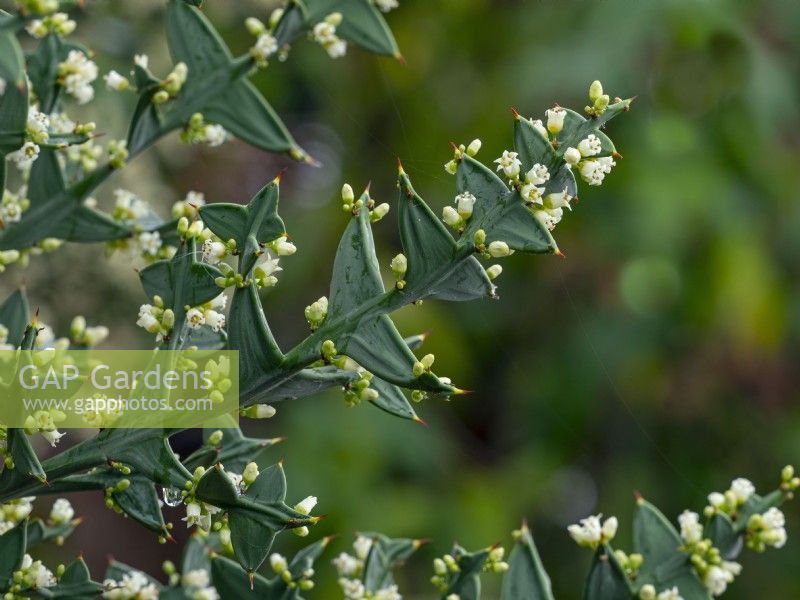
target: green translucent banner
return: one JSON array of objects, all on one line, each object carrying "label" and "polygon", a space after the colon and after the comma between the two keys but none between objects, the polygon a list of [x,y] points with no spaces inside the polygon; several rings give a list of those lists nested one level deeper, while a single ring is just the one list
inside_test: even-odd
[{"label": "green translucent banner", "polygon": [[163,350],[61,350],[51,348],[37,351],[15,350],[0,350],[0,426],[25,429],[30,433],[58,428],[165,428],[210,427],[223,423],[231,427],[231,416],[238,421],[239,375],[238,351],[206,350],[167,351]]}]

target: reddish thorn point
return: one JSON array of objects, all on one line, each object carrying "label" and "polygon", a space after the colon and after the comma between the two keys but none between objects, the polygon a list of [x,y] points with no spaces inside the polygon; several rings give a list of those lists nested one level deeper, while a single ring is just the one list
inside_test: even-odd
[{"label": "reddish thorn point", "polygon": [[372,181],[370,180],[365,187],[364,194],[370,195],[369,194],[371,187]]},{"label": "reddish thorn point", "polygon": [[614,151],[612,155],[613,158],[619,159],[623,159],[624,157],[619,152],[615,151]]},{"label": "reddish thorn point", "polygon": [[84,521],[83,517],[79,517],[74,519],[71,521],[72,525],[77,527],[79,525]]},{"label": "reddish thorn point", "polygon": [[413,422],[414,422],[428,428],[428,424],[422,419],[417,415],[414,415],[414,417],[412,417]]},{"label": "reddish thorn point", "polygon": [[168,542],[175,544],[177,544],[177,542],[175,538],[169,534],[168,533],[165,537]]},{"label": "reddish thorn point", "polygon": [[556,256],[560,258],[565,259],[566,257],[561,251],[560,249],[556,249],[554,253],[555,255]]},{"label": "reddish thorn point", "polygon": [[511,112],[515,119],[520,119],[521,117],[520,113],[518,112],[516,108],[512,107],[511,108]]},{"label": "reddish thorn point", "polygon": [[273,181],[277,184],[279,184],[283,176],[287,171],[289,167],[285,167],[274,177]]},{"label": "reddish thorn point", "polygon": [[640,502],[644,500],[643,496],[642,495],[638,490],[634,490],[633,494],[636,501],[636,502]]},{"label": "reddish thorn point", "polygon": [[521,529],[526,530],[530,529],[529,528],[529,526],[527,518],[523,518],[522,521],[521,525]]},{"label": "reddish thorn point", "polygon": [[284,462],[284,458],[283,456],[279,458],[278,463],[277,463],[280,468],[283,468]]},{"label": "reddish thorn point", "polygon": [[254,590],[254,573],[252,572],[248,572],[248,578],[251,591]]},{"label": "reddish thorn point", "polygon": [[417,539],[413,540],[413,545],[417,548],[421,547],[422,546],[430,544],[432,540],[428,538],[425,538],[421,539]]},{"label": "reddish thorn point", "polygon": [[469,390],[457,388],[454,388],[453,395],[465,395],[474,393],[474,391],[473,390]]},{"label": "reddish thorn point", "polygon": [[397,157],[397,162],[398,172],[400,176],[405,175],[405,172],[403,166],[399,157]]},{"label": "reddish thorn point", "polygon": [[400,63],[404,66],[408,65],[406,60],[402,54],[398,52],[394,56],[394,58],[400,62]]},{"label": "reddish thorn point", "polygon": [[114,556],[110,554],[107,555],[107,560],[109,563],[110,564],[114,562],[115,560]]},{"label": "reddish thorn point", "polygon": [[266,440],[266,445],[275,445],[281,443],[287,439],[284,435],[280,437],[272,438],[268,440]]},{"label": "reddish thorn point", "polygon": [[420,336],[423,342],[432,334],[431,330],[428,330],[418,335]]},{"label": "reddish thorn point", "polygon": [[337,537],[336,534],[332,534],[323,538],[321,543],[323,547],[327,546],[329,543]]}]

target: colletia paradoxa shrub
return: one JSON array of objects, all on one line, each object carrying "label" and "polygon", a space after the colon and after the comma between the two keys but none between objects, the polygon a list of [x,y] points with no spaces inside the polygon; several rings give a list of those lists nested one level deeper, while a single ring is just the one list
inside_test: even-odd
[{"label": "colletia paradoxa shrub", "polygon": [[[500,264],[483,265],[515,253],[560,254],[551,233],[577,196],[577,179],[599,186],[620,157],[604,131],[607,121],[630,108],[631,100],[609,97],[595,81],[583,114],[556,105],[539,121],[514,113],[514,150],[506,150],[488,167],[477,160],[480,140],[458,146],[444,168],[456,178],[456,195],[438,217],[413,188],[409,176],[399,167],[396,210],[403,251],[383,264],[395,277],[387,291],[373,241],[373,227],[391,208],[344,184],[341,209],[350,217],[335,256],[330,293],[305,307],[310,336],[285,352],[272,335],[258,292],[277,285],[282,262],[296,252],[278,212],[279,177],[272,180],[246,204],[206,203],[198,191],[175,203],[167,221],[130,190],[115,189],[113,212],[101,212],[92,194],[115,172],[167,134],[177,131],[184,143],[218,146],[233,136],[261,149],[313,163],[247,76],[290,56],[290,42],[306,36],[333,58],[345,56],[351,43],[378,54],[400,56],[383,14],[397,7],[397,0],[294,0],[265,19],[248,18],[244,26],[254,39],[248,54],[233,56],[194,1],[167,0],[165,24],[174,67],[168,74],[153,74],[146,55],[136,56],[129,77],[111,70],[103,76],[106,88],[138,97],[126,138],[98,144],[94,123],[73,121],[66,112],[71,102],[90,103],[100,72],[89,49],[68,39],[76,25],[66,12],[80,3],[68,0],[16,0],[16,13],[0,12],[0,177],[4,189],[0,211],[0,266],[26,263],[31,255],[55,250],[64,242],[104,242],[110,252],[124,252],[144,265],[139,274],[146,298],[136,320],[162,349],[227,348],[240,352],[240,416],[270,418],[277,404],[340,387],[350,407],[365,401],[403,419],[420,421],[413,406],[428,397],[463,393],[447,378],[433,373],[434,355],[415,356],[425,336],[402,337],[388,315],[399,308],[428,299],[459,301],[495,297]],[[260,469],[254,458],[279,439],[249,439],[235,426],[205,431],[203,447],[186,457],[175,456],[168,441],[178,430],[108,428],[117,414],[85,415],[86,426],[100,429],[95,436],[41,462],[29,438],[39,434],[55,447],[63,436],[58,409],[30,413],[23,428],[0,428],[0,590],[6,598],[222,599],[304,597],[314,586],[314,564],[332,541],[320,538],[290,559],[270,551],[276,535],[287,530],[306,537],[318,521],[315,496],[288,503],[283,463]],[[631,552],[613,546],[618,519],[590,516],[568,530],[577,543],[595,552],[583,594],[590,599],[696,600],[721,595],[743,568],[735,560],[744,546],[758,552],[783,546],[787,538],[780,506],[800,484],[791,467],[785,467],[777,490],[760,497],[749,480],[735,479],[726,493],[711,493],[702,515],[687,510],[678,517],[679,530],[642,497],[636,501]],[[40,544],[62,541],[79,523],[68,500],[57,498],[47,519],[31,517],[35,497],[87,490],[102,492],[107,506],[153,531],[162,543],[172,537],[161,504],[185,507],[184,525],[195,529],[179,566],[166,562],[162,580],[113,561],[104,576],[93,579],[80,557],[68,565],[47,566],[32,557]],[[500,544],[473,552],[458,546],[433,562],[432,590],[445,600],[477,600],[482,575],[502,577],[502,600],[551,599],[550,583],[526,524],[514,533],[509,557]],[[332,561],[345,599],[401,599],[392,572],[421,546],[423,541],[363,533]],[[76,316],[67,337],[59,337],[30,312],[22,289],[0,305],[0,333],[4,350],[44,350],[45,364],[63,350],[92,348],[109,332]],[[213,372],[220,390],[226,385],[229,366],[221,360]],[[18,36],[32,36],[31,51],[23,55]],[[7,176],[20,180],[13,192]]]}]

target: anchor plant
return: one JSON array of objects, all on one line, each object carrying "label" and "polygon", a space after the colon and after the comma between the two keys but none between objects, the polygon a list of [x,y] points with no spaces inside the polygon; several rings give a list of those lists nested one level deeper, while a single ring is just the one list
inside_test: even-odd
[{"label": "anchor plant", "polygon": [[[329,293],[304,308],[310,334],[293,348],[282,348],[272,334],[260,291],[276,286],[283,260],[297,251],[278,212],[280,176],[274,178],[246,204],[205,202],[201,193],[192,192],[164,219],[132,191],[117,188],[113,212],[100,211],[93,196],[111,176],[167,134],[177,133],[184,143],[218,146],[233,136],[266,152],[285,153],[300,162],[314,164],[247,76],[277,60],[289,60],[291,43],[305,35],[334,59],[346,55],[350,43],[379,54],[401,57],[383,15],[397,6],[396,0],[292,0],[263,20],[251,16],[244,25],[254,42],[247,53],[234,57],[195,1],[167,0],[165,22],[173,69],[163,77],[152,72],[146,55],[136,55],[129,77],[111,70],[103,76],[107,88],[137,97],[127,136],[100,147],[94,123],[73,121],[67,114],[70,102],[90,103],[99,71],[88,48],[67,38],[76,27],[68,12],[82,4],[68,0],[15,0],[16,11],[0,13],[0,269],[66,243],[105,243],[109,252],[123,252],[142,263],[139,274],[145,297],[136,322],[154,336],[156,347],[169,350],[228,349],[239,352],[240,417],[269,418],[280,404],[339,387],[350,407],[365,401],[403,420],[421,421],[415,407],[427,397],[464,393],[434,369],[434,355],[418,353],[424,335],[401,336],[390,315],[400,308],[426,300],[463,301],[497,297],[498,260],[513,254],[560,254],[552,232],[578,195],[578,180],[599,186],[620,157],[604,129],[610,119],[630,109],[631,99],[612,98],[594,81],[583,114],[555,105],[539,120],[513,113],[513,147],[487,166],[477,159],[481,141],[456,146],[444,169],[455,177],[455,192],[438,215],[420,196],[399,161],[396,204],[376,204],[368,188],[358,195],[345,183],[340,202],[348,221],[335,255]],[[286,529],[305,537],[321,518],[312,514],[317,498],[290,501],[282,462],[260,469],[255,459],[280,439],[247,438],[235,424],[204,430],[203,445],[189,456],[177,457],[169,442],[178,429],[110,429],[109,415],[86,415],[86,426],[100,429],[96,435],[42,461],[32,447],[31,436],[42,435],[54,448],[65,434],[57,429],[63,414],[42,410],[30,415],[23,428],[0,427],[0,591],[8,598],[253,598],[298,598],[313,588],[314,563],[332,540],[328,537],[311,544],[290,560],[272,551],[273,539]],[[799,481],[785,469],[780,490],[763,498],[750,493],[741,503],[734,490],[709,506],[709,538],[681,538],[651,505],[638,502],[635,553],[623,556],[609,547],[616,526],[592,517],[571,534],[597,551],[585,594],[592,598],[646,598],[675,583],[685,598],[706,598],[708,573],[745,541],[756,550],[778,545],[776,504],[791,496]],[[181,565],[164,564],[165,583],[122,563],[111,563],[102,582],[93,580],[82,559],[50,569],[30,556],[36,546],[68,536],[79,523],[68,500],[57,499],[48,518],[30,517],[34,497],[92,490],[103,494],[106,506],[152,530],[162,543],[173,537],[161,504],[184,507],[186,526],[195,528]],[[502,598],[550,598],[549,583],[527,527],[520,529],[508,563],[498,546],[471,553],[459,547],[434,563],[434,583],[446,600],[479,598],[481,572],[506,573]],[[334,562],[345,598],[399,599],[392,569],[413,555],[423,542],[371,533],[357,537],[354,556],[342,552]],[[4,351],[84,349],[100,344],[109,331],[76,316],[67,336],[58,338],[29,308],[25,292],[19,289],[0,306],[0,334]],[[373,225],[395,212],[402,248],[392,259],[380,259],[375,251]],[[226,363],[214,364],[215,386],[230,385]],[[31,50],[23,54],[20,35],[36,39]],[[651,566],[663,560],[675,566],[665,574]]]}]

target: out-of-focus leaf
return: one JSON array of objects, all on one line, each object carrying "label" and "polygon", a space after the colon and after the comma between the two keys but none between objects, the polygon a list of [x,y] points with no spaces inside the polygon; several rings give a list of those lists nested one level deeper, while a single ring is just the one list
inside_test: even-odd
[{"label": "out-of-focus leaf", "polygon": [[68,600],[90,600],[96,598],[103,590],[103,585],[97,582],[92,581],[88,568],[82,558],[78,558],[66,568],[64,574],[55,586],[47,588],[40,588],[36,590],[36,596],[43,598],[58,598]]},{"label": "out-of-focus leaf", "polygon": [[16,347],[20,346],[24,332],[30,320],[30,316],[28,303],[26,295],[23,289],[18,289],[7,298],[0,307],[0,324],[4,326],[8,331],[6,342]]},{"label": "out-of-focus leaf", "polygon": [[630,600],[634,595],[627,577],[608,546],[604,545],[597,549],[586,583],[584,595],[584,600]]},{"label": "out-of-focus leaf", "polygon": [[27,534],[26,547],[28,551],[36,545],[53,540],[57,540],[65,538],[72,533],[80,521],[74,520],[69,522],[51,525],[39,518],[28,519],[27,526]]},{"label": "out-of-focus leaf", "polygon": [[502,585],[501,600],[515,600],[524,598],[528,600],[553,600],[553,596],[550,579],[543,566],[532,536],[526,524],[524,522],[520,530],[520,535],[508,559],[509,569],[504,576]]},{"label": "out-of-focus leaf", "polygon": [[26,547],[26,523],[22,522],[13,528],[0,535],[0,588],[7,589],[8,585],[12,578],[14,571],[18,570],[22,562]]}]

